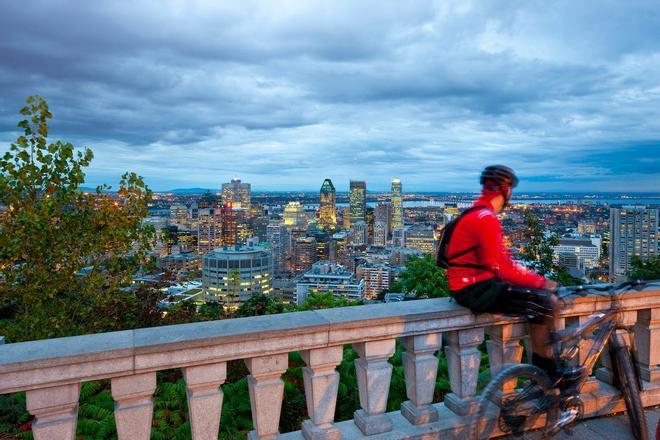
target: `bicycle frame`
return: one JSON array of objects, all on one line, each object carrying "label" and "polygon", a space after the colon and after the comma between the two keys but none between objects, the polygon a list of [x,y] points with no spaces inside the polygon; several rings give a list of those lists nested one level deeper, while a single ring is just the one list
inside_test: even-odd
[{"label": "bicycle frame", "polygon": [[[562,360],[569,360],[577,355],[579,342],[584,339],[588,339],[593,341],[588,353],[580,364],[583,369],[581,382],[588,377],[589,374],[593,369],[607,342],[617,327],[617,314],[618,308],[614,306],[607,311],[595,313],[589,317],[587,321],[577,327],[558,332],[555,347],[555,358]],[[575,344],[567,348],[561,346],[570,341],[575,341]]]}]

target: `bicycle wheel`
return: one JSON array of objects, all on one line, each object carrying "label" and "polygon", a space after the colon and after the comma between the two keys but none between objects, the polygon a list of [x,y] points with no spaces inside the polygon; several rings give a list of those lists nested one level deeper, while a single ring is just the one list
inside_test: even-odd
[{"label": "bicycle wheel", "polygon": [[[506,367],[489,383],[481,394],[473,420],[471,438],[477,440],[487,439],[496,431],[506,434],[519,434],[535,425],[540,416],[546,414],[545,426],[551,425],[556,417],[555,410],[551,404],[554,391],[551,380],[544,371],[535,366],[527,364],[517,364]],[[503,385],[515,380],[515,390],[502,394]]]},{"label": "bicycle wheel", "polygon": [[641,400],[638,378],[630,354],[626,345],[620,340],[620,336],[614,333],[610,339],[610,351],[615,375],[621,392],[624,399],[633,435],[636,440],[648,440],[648,429],[643,406]]}]

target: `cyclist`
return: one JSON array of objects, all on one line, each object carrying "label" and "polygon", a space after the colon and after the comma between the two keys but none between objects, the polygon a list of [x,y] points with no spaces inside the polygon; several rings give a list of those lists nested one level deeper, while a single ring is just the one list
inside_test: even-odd
[{"label": "cyclist", "polygon": [[561,375],[554,361],[550,342],[550,332],[555,331],[558,311],[558,301],[553,293],[558,287],[557,283],[531,271],[513,261],[503,242],[502,226],[496,215],[506,208],[518,179],[511,168],[501,165],[493,165],[485,168],[481,174],[482,193],[471,209],[463,215],[456,225],[447,247],[449,292],[457,302],[477,313],[487,312],[508,314],[529,317],[533,350],[532,363],[546,371],[554,378]]}]

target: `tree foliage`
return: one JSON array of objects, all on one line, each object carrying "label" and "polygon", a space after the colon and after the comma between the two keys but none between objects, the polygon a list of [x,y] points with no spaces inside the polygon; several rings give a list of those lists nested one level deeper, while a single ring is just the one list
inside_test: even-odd
[{"label": "tree foliage", "polygon": [[647,259],[643,259],[637,256],[631,257],[630,269],[627,276],[632,280],[660,280],[660,254]]},{"label": "tree foliage", "polygon": [[412,256],[408,261],[405,270],[399,275],[399,281],[390,287],[390,291],[395,292],[415,293],[418,298],[425,298],[444,297],[449,295],[447,278],[445,269],[438,268],[432,254],[428,254],[423,257]]},{"label": "tree foliage", "polygon": [[121,177],[116,198],[106,193],[110,186],[99,186],[93,194],[84,193],[81,188],[85,177],[84,170],[91,162],[93,155],[91,149],[76,150],[72,144],[59,141],[48,143],[48,121],[52,116],[45,101],[39,97],[28,97],[26,106],[19,112],[26,118],[17,124],[24,132],[0,159],[0,205],[6,209],[0,214],[0,279],[0,305],[12,304],[18,326],[6,326],[0,329],[12,341],[55,337],[113,329],[113,325],[97,313],[99,309],[110,307],[121,294],[118,289],[129,282],[131,273],[127,268],[140,263],[145,256],[152,231],[142,226],[141,221],[146,215],[151,192],[140,177],[130,172]]},{"label": "tree foliage", "polygon": [[545,229],[538,219],[530,211],[524,214],[526,227],[523,235],[527,243],[521,255],[524,260],[539,273],[543,275],[549,274],[553,272],[555,268],[553,247],[559,243],[557,235],[547,235]]},{"label": "tree foliage", "polygon": [[316,291],[312,291],[305,299],[304,303],[297,308],[302,311],[323,309],[359,305],[363,303],[357,301],[350,301],[343,297],[336,297],[332,291],[322,292]]}]

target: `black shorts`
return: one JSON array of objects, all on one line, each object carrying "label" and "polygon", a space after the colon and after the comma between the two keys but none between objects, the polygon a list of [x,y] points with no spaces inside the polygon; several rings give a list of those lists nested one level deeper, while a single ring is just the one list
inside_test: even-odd
[{"label": "black shorts", "polygon": [[546,322],[553,318],[553,311],[552,292],[544,289],[532,289],[513,286],[505,282],[494,279],[490,279],[476,283],[458,291],[452,291],[451,295],[459,304],[468,308],[475,313],[501,313],[528,318],[531,322],[538,323]]}]

